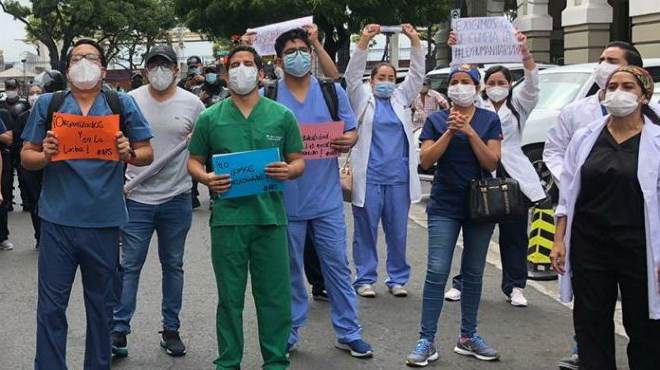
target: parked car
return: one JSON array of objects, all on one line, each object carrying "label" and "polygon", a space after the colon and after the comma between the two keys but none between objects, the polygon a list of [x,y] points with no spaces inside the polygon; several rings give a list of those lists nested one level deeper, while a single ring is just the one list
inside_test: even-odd
[{"label": "parked car", "polygon": [[653,96],[652,101],[660,104],[660,82],[655,82],[654,88],[654,92]]}]

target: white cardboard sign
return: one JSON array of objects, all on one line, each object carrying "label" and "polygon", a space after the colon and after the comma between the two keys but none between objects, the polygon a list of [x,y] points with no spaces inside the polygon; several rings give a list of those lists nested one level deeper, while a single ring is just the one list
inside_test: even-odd
[{"label": "white cardboard sign", "polygon": [[456,33],[457,43],[452,49],[452,65],[463,64],[497,63],[516,62],[522,62],[520,46],[516,39],[514,27],[508,19],[504,17],[476,17],[472,18],[458,18],[452,20],[452,30]]},{"label": "white cardboard sign", "polygon": [[246,33],[254,33],[252,45],[260,55],[275,55],[274,43],[278,36],[287,31],[296,28],[300,28],[313,24],[313,16],[309,16],[282,22],[268,25],[260,27],[247,29]]}]

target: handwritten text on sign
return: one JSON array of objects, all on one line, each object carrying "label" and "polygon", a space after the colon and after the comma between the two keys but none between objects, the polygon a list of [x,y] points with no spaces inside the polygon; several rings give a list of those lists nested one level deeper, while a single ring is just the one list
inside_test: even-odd
[{"label": "handwritten text on sign", "polygon": [[274,191],[282,191],[284,188],[284,183],[267,176],[265,172],[265,167],[272,163],[281,161],[278,147],[266,149],[243,152],[213,155],[212,160],[214,173],[221,175],[228,174],[231,180],[231,186],[228,191],[220,195],[220,199],[228,199],[241,197]]},{"label": "handwritten text on sign", "polygon": [[287,31],[295,28],[299,28],[313,24],[313,16],[309,16],[256,28],[247,29],[247,33],[255,33],[252,45],[260,55],[272,55],[276,54],[274,47],[277,37]]},{"label": "handwritten text on sign", "polygon": [[521,62],[520,46],[515,37],[515,31],[510,21],[504,17],[479,17],[475,18],[460,18],[452,20],[452,29],[456,33],[457,41],[456,45],[452,47],[452,65],[461,64],[495,63],[514,62]]},{"label": "handwritten text on sign", "polygon": [[330,143],[343,135],[344,128],[344,124],[343,120],[338,122],[334,122],[318,124],[305,124],[301,125],[301,132],[304,143],[303,157],[307,160],[321,159],[338,157],[339,153],[330,147]]},{"label": "handwritten text on sign", "polygon": [[53,114],[52,128],[59,142],[58,153],[52,157],[53,161],[84,159],[96,159],[118,161],[119,157],[116,141],[116,135],[119,130],[119,115],[99,116],[82,116],[57,112]]}]

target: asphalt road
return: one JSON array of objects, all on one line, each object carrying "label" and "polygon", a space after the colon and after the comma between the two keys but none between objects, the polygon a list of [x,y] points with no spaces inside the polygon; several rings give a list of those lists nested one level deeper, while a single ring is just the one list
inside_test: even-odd
[{"label": "asphalt road", "polygon": [[[501,272],[490,264],[486,268],[479,322],[479,333],[502,354],[501,361],[488,363],[454,354],[452,350],[456,340],[460,321],[460,304],[447,303],[441,318],[438,341],[440,360],[428,367],[432,369],[482,369],[515,370],[557,369],[556,361],[567,354],[571,346],[572,324],[570,308],[560,304],[552,296],[552,289],[541,289],[546,295],[531,286],[525,291],[531,305],[527,308],[515,308],[506,303],[499,289]],[[181,334],[188,348],[188,354],[184,358],[172,359],[159,348],[160,312],[160,268],[154,242],[142,274],[137,311],[133,321],[133,333],[129,337],[129,357],[113,363],[114,369],[212,369],[212,362],[217,353],[215,333],[215,309],[217,298],[210,258],[210,247],[207,208],[194,211],[193,225],[188,240],[184,267],[186,271]],[[418,336],[422,287],[424,279],[427,239],[423,218],[409,224],[409,257],[413,270],[408,288],[411,294],[408,298],[395,298],[388,294],[382,282],[377,285],[378,297],[374,299],[359,299],[359,308],[364,337],[375,349],[375,358],[367,360],[354,359],[333,347],[334,339],[329,321],[329,304],[311,301],[308,326],[303,330],[299,350],[291,356],[292,370],[405,369],[404,360]],[[16,244],[15,250],[0,252],[0,329],[3,335],[3,347],[0,351],[0,370],[32,369],[35,341],[36,272],[37,253],[33,248],[31,225],[27,213],[15,212],[10,215],[11,240]],[[84,355],[85,319],[79,275],[72,293],[68,314],[69,319],[68,360],[70,369],[81,369]],[[261,363],[253,299],[247,298],[245,312],[245,351],[243,369],[260,369]],[[625,354],[625,338],[617,335],[617,354],[621,369],[627,369]],[[349,239],[352,234],[352,218],[348,209]],[[461,251],[458,247],[453,266],[457,266]],[[421,205],[414,211],[423,215]],[[380,242],[381,252],[384,247],[381,234]]]}]

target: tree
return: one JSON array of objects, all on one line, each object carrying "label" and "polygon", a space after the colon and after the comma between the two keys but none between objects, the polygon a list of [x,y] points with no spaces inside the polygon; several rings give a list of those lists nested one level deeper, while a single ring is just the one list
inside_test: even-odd
[{"label": "tree", "polygon": [[324,45],[327,52],[338,61],[338,68],[342,71],[347,63],[351,34],[359,32],[364,25],[371,22],[386,24],[397,24],[403,22],[424,25],[427,19],[436,18],[440,20],[446,18],[447,14],[441,4],[448,9],[449,0],[439,0],[432,2],[417,0],[175,0],[176,12],[191,29],[216,36],[229,37],[234,34],[242,34],[248,28],[308,15],[313,15],[321,31],[326,35]]},{"label": "tree", "polygon": [[107,14],[114,21],[100,25],[102,30],[99,40],[106,47],[106,58],[118,64],[131,71],[142,62],[135,63],[135,57],[144,55],[156,42],[170,42],[168,32],[178,24],[174,12],[174,5],[172,0],[136,0],[126,4],[115,3],[123,7],[109,10],[115,14]]},{"label": "tree", "polygon": [[5,13],[9,14],[25,25],[28,36],[42,42],[48,50],[51,68],[64,71],[67,53],[76,39],[82,37],[98,38],[107,49],[106,56],[108,60],[115,58],[126,44],[141,38],[151,42],[163,36],[164,32],[175,24],[175,18],[173,14],[173,0],[31,0],[31,6],[25,6],[16,0],[0,0],[0,6]]}]

